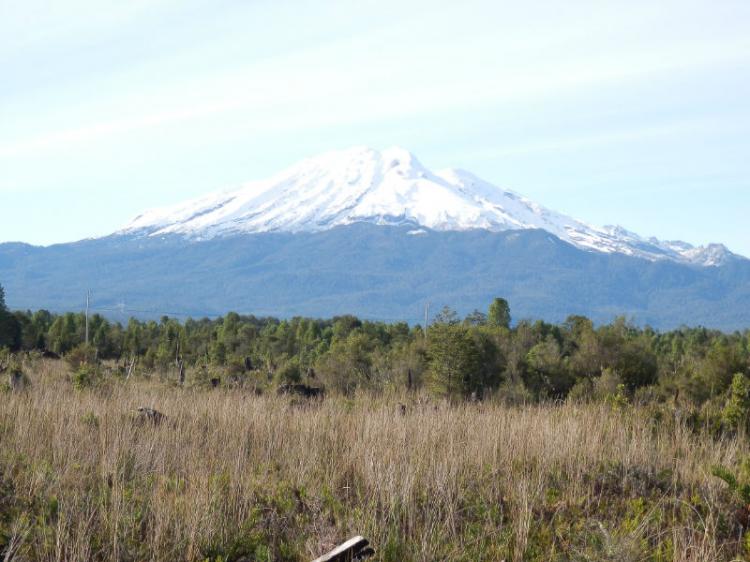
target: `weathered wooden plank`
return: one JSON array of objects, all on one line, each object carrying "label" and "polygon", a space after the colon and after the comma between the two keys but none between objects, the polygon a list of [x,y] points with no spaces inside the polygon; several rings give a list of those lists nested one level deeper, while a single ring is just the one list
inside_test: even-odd
[{"label": "weathered wooden plank", "polygon": [[314,562],[350,562],[359,559],[361,555],[368,556],[373,553],[372,549],[366,549],[369,543],[367,540],[360,536],[355,536],[326,554],[313,561]]}]

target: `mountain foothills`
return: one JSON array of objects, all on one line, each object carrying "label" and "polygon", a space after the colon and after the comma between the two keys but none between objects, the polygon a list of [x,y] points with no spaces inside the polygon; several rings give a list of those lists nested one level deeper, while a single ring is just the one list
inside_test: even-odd
[{"label": "mountain foothills", "polygon": [[221,315],[228,310],[285,317],[297,315],[325,317],[349,313],[372,319],[419,321],[428,302],[436,309],[447,303],[463,314],[483,306],[499,293],[512,302],[517,317],[559,321],[576,313],[604,323],[621,314],[662,329],[686,324],[728,329],[745,328],[750,312],[750,261],[717,244],[698,248],[683,242],[645,238],[620,227],[595,227],[545,208],[513,192],[492,185],[463,170],[428,171],[408,150],[354,148],[309,158],[270,178],[167,208],[146,211],[110,236],[41,248],[19,243],[0,244],[0,282],[6,287],[11,308],[81,309],[87,289],[92,290],[95,309],[112,317],[178,315],[199,317]]},{"label": "mountain foothills", "polygon": [[730,426],[738,421],[721,419],[731,405],[733,381],[739,380],[744,392],[743,412],[750,412],[750,329],[730,334],[699,327],[662,332],[634,326],[622,318],[598,327],[585,317],[572,315],[560,324],[521,320],[512,325],[510,304],[503,298],[493,298],[484,311],[476,310],[462,318],[448,306],[436,313],[427,329],[402,322],[367,321],[348,314],[324,320],[297,316],[288,320],[230,313],[215,319],[185,320],[163,317],[159,321],[130,319],[126,324],[112,322],[98,314],[33,312],[7,311],[0,286],[0,369],[8,362],[8,351],[63,356],[74,369],[80,368],[81,385],[92,384],[110,368],[110,374],[126,375],[125,365],[138,363],[139,372],[170,377],[187,368],[193,385],[207,385],[213,377],[219,383],[271,390],[302,383],[325,391],[349,395],[358,390],[372,391],[421,389],[440,396],[458,399],[496,396],[511,402],[544,401],[550,399],[633,399],[662,402],[681,394],[683,402],[702,409],[703,421]]}]

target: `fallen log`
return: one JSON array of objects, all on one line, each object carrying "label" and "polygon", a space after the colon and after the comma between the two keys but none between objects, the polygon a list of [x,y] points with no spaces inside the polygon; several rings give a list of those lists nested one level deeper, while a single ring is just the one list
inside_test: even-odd
[{"label": "fallen log", "polygon": [[361,536],[355,536],[326,554],[314,560],[313,562],[351,562],[363,560],[374,555],[375,551],[369,546],[369,542]]}]

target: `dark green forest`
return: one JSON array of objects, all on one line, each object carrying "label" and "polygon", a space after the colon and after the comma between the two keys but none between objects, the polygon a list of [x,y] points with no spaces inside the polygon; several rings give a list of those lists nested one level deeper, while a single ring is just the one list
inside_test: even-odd
[{"label": "dark green forest", "polygon": [[318,319],[297,317],[285,320],[232,313],[213,319],[189,319],[183,322],[165,316],[158,321],[141,321],[131,318],[125,326],[95,314],[89,317],[89,345],[86,341],[86,316],[82,313],[53,314],[44,310],[10,312],[0,299],[0,346],[15,352],[54,352],[77,364],[102,365],[122,375],[131,363],[141,372],[168,376],[182,365],[195,380],[212,379],[227,384],[251,384],[264,389],[290,383],[302,383],[331,392],[381,391],[419,388],[454,399],[499,399],[513,404],[566,399],[685,403],[718,423],[727,424],[729,406],[746,407],[750,385],[750,331],[726,333],[694,326],[665,332],[634,326],[622,317],[599,327],[583,316],[571,316],[562,324],[523,320],[511,324],[510,307],[504,299],[495,299],[486,312],[476,311],[462,319],[447,306],[431,319],[426,334],[420,325],[368,321],[351,316]]}]

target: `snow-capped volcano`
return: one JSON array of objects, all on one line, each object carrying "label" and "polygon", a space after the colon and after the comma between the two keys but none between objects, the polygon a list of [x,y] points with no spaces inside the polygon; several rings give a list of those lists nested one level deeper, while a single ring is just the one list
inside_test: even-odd
[{"label": "snow-capped volcano", "polygon": [[542,229],[582,249],[608,253],[619,253],[654,260],[665,259],[701,265],[719,265],[734,255],[721,245],[715,244],[698,248],[683,242],[667,242],[641,237],[620,227],[596,227],[545,208],[511,191],[497,187],[463,170],[453,169],[433,172],[427,169],[406,149],[392,148],[381,151],[362,147],[347,150],[334,151],[304,160],[267,180],[250,182],[234,190],[217,193],[170,207],[150,210],[137,217],[117,234],[143,234],[151,236],[177,234],[196,239],[207,239],[230,234],[280,231],[295,232],[318,231],[359,222],[368,222],[381,225],[414,225],[413,233],[421,233],[420,227],[435,230],[457,230],[484,229],[495,231],[526,229]]}]

